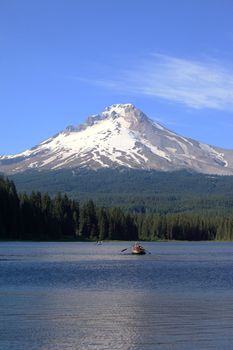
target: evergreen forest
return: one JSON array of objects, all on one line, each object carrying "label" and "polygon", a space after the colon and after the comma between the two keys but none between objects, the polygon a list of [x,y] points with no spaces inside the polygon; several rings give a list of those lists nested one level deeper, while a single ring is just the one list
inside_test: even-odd
[{"label": "evergreen forest", "polygon": [[232,202],[229,203],[227,210],[205,210],[195,209],[187,210],[181,207],[178,211],[146,210],[143,205],[135,210],[113,206],[98,205],[90,199],[80,202],[63,194],[58,193],[54,196],[36,191],[18,193],[13,181],[2,176],[0,180],[0,240],[7,240],[128,240],[233,240],[233,217]]}]

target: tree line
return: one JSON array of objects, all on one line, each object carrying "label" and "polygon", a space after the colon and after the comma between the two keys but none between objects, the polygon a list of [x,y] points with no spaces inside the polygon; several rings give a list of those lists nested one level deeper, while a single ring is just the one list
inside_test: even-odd
[{"label": "tree line", "polygon": [[203,212],[186,212],[159,214],[160,213],[135,212],[129,212],[119,207],[113,207],[107,208],[102,206],[98,206],[91,200],[81,203],[64,195],[58,194],[51,198],[47,193],[33,192],[30,194],[22,193],[18,193],[13,182],[6,178],[0,176],[0,240],[103,240],[107,239],[112,240],[214,240],[233,240],[233,215],[228,212],[226,215],[219,215]]},{"label": "tree line", "polygon": [[87,201],[81,205],[76,201],[71,199],[66,195],[57,194],[53,199],[47,194],[42,194],[39,192],[33,192],[29,195],[25,193],[21,194],[17,193],[14,183],[8,179],[1,177],[0,180],[0,239],[5,240],[64,240],[68,239],[85,240],[103,240],[107,239],[134,240],[138,239],[138,231],[133,217],[129,214],[124,212],[119,208],[112,208],[96,207],[92,200]]}]

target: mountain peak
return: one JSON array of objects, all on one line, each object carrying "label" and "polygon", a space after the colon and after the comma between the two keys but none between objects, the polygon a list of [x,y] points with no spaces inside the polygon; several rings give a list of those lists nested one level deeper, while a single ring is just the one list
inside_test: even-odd
[{"label": "mountain peak", "polygon": [[113,120],[117,119],[122,118],[127,122],[129,127],[134,124],[135,125],[139,123],[143,120],[148,119],[145,114],[144,114],[137,108],[132,104],[128,103],[129,104],[114,104],[109,106],[104,109],[104,111],[98,114],[91,115],[86,119],[84,124],[80,125],[77,127],[73,127],[69,126],[65,131],[78,131],[83,130],[90,126],[92,126],[100,121],[102,121],[108,119]]},{"label": "mountain peak", "polygon": [[210,174],[233,174],[233,151],[222,150],[178,135],[150,119],[140,110],[132,104],[114,104],[105,108],[103,112],[88,117],[84,124],[75,127],[69,126],[62,132],[32,148],[16,155],[0,157],[0,171],[11,173],[32,169],[49,169],[53,170],[60,169],[89,168],[96,169],[102,167],[127,167],[141,169],[154,169],[168,171],[182,169],[187,169]]},{"label": "mountain peak", "polygon": [[133,109],[137,109],[136,108],[133,104],[129,103],[127,104],[113,104],[105,108],[104,112],[112,112],[110,111],[120,112],[128,110],[128,111]]},{"label": "mountain peak", "polygon": [[104,109],[104,112],[102,112],[102,115],[109,115],[113,114],[124,116],[130,113],[141,112],[132,104],[114,104],[109,106]]},{"label": "mountain peak", "polygon": [[146,119],[148,119],[144,113],[133,105],[133,104],[128,103],[130,104],[114,104],[110,106],[105,108],[104,112],[100,113],[103,119],[108,118],[116,119],[117,118],[122,118],[126,121],[131,125],[133,124],[137,124]]}]

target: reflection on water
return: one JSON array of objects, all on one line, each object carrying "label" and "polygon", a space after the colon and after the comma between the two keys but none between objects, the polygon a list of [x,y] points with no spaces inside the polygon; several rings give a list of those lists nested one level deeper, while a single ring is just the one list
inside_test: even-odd
[{"label": "reflection on water", "polygon": [[233,276],[232,272],[233,260],[233,244],[197,243],[144,243],[151,254],[144,256],[134,256],[119,253],[127,244],[116,243],[97,246],[91,243],[1,243],[0,250],[0,350],[38,350],[135,349],[231,349],[233,341]]}]

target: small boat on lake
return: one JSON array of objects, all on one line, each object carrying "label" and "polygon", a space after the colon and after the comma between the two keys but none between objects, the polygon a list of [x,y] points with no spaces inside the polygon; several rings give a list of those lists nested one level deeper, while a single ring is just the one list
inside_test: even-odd
[{"label": "small boat on lake", "polygon": [[146,250],[137,242],[132,246],[131,251],[131,253],[134,254],[141,255],[146,254]]}]

